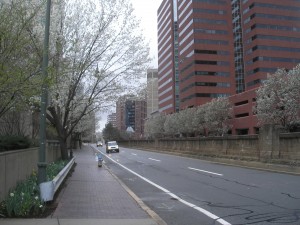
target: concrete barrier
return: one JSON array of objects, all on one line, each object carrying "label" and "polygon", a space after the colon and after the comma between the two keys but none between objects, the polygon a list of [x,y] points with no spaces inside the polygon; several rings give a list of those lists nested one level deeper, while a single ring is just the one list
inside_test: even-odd
[{"label": "concrete barrier", "polygon": [[65,179],[69,172],[73,166],[75,162],[75,158],[73,157],[70,161],[59,173],[52,181],[44,182],[39,185],[40,187],[40,192],[41,196],[40,196],[42,200],[46,202],[48,201],[52,201],[54,196],[56,192],[59,188],[62,183]]},{"label": "concrete barrier", "polygon": [[237,136],[215,137],[180,138],[170,138],[151,140],[132,140],[124,142],[118,142],[125,147],[131,147],[152,150],[161,152],[174,153],[178,155],[183,155],[198,158],[202,158],[206,157],[228,159],[232,160],[236,159],[251,162],[257,161],[256,162],[280,164],[286,165],[292,167],[300,167],[300,133],[280,133],[280,129],[273,125],[265,125],[260,131],[259,135],[243,135]]}]

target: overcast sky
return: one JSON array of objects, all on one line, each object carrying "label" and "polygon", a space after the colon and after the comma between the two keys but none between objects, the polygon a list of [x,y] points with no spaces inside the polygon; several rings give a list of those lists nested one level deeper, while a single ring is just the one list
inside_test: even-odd
[{"label": "overcast sky", "polygon": [[141,27],[144,31],[144,35],[147,41],[150,41],[150,51],[151,57],[155,58],[151,64],[152,68],[157,68],[157,10],[160,5],[162,1],[163,0],[131,0],[132,3],[135,10],[135,15],[136,13],[137,18],[141,20]]},{"label": "overcast sky", "polygon": [[[133,7],[134,7],[137,18],[141,20],[141,28],[143,29],[145,38],[147,42],[150,42],[150,55],[153,59],[151,66],[152,68],[156,68],[158,67],[157,62],[157,10],[160,5],[162,1],[163,0],[131,0]],[[97,131],[102,131],[103,127],[104,128],[107,121],[107,116],[112,113],[110,112],[106,112],[108,113],[101,113],[100,116],[101,116],[100,127],[98,127]]]}]

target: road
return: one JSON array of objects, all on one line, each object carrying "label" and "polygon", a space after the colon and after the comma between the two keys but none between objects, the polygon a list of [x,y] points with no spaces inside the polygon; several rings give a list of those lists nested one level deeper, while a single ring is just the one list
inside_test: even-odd
[{"label": "road", "polygon": [[272,224],[283,225],[287,224],[300,225],[300,177],[298,176],[264,171],[223,165],[205,161],[157,153],[125,148],[121,148],[119,153],[105,154],[104,148],[99,148],[105,156],[105,165],[135,193],[139,198],[162,218],[169,225],[191,225],[230,224],[234,225],[243,224],[252,224],[267,225]]}]

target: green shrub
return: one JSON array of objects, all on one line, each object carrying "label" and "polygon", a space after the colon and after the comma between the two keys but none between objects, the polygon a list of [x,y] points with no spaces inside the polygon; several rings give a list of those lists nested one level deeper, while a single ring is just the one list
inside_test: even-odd
[{"label": "green shrub", "polygon": [[59,160],[61,161],[54,162],[47,165],[46,171],[47,177],[47,181],[53,180],[56,175],[67,165],[68,161]]},{"label": "green shrub", "polygon": [[30,147],[30,141],[28,138],[20,136],[0,136],[0,151],[15,150],[20,149],[24,149]]}]

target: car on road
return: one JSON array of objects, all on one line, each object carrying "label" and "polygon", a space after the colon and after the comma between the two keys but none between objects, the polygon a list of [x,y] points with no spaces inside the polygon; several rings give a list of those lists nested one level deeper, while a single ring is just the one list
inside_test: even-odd
[{"label": "car on road", "polygon": [[102,147],[103,145],[101,141],[98,141],[96,145],[98,146],[96,147]]},{"label": "car on road", "polygon": [[118,154],[119,150],[119,147],[116,141],[109,141],[108,143],[107,141],[106,148],[106,153],[117,152]]}]

